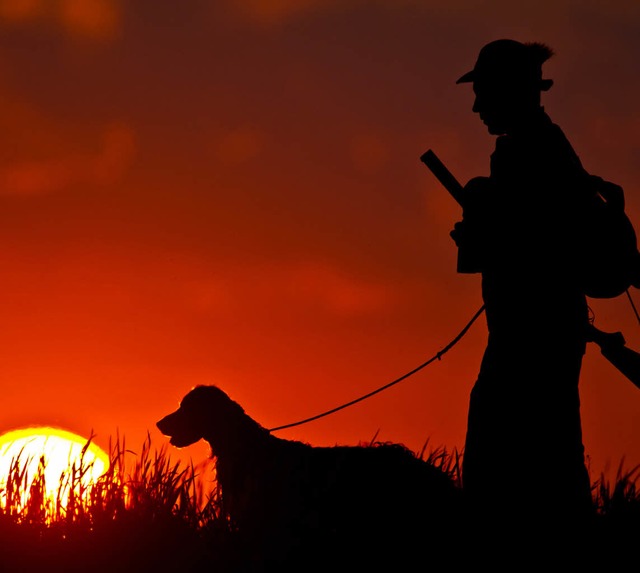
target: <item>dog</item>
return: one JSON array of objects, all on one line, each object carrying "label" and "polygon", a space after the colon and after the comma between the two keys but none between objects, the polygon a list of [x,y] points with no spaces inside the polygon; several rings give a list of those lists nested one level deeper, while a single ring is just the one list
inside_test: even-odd
[{"label": "dog", "polygon": [[215,465],[222,510],[261,565],[246,570],[257,571],[309,570],[309,561],[335,571],[339,562],[349,571],[356,565],[359,570],[368,563],[380,567],[385,558],[397,568],[404,558],[408,567],[422,545],[430,541],[440,551],[455,527],[459,514],[461,491],[450,474],[441,467],[420,457],[401,444],[376,442],[366,444],[319,447],[299,441],[279,438],[245,413],[244,409],[217,386],[199,385],[190,390],[183,398],[177,410],[160,419],[156,425],[174,447],[184,448],[202,439],[208,442]]}]

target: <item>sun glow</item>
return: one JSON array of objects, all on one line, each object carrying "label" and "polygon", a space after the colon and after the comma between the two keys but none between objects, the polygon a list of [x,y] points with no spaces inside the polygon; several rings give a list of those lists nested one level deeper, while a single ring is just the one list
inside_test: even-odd
[{"label": "sun glow", "polygon": [[45,426],[16,429],[0,435],[0,505],[16,510],[24,508],[34,491],[34,484],[42,485],[43,503],[57,503],[65,506],[72,490],[78,496],[109,469],[109,456],[91,440],[65,430]]}]

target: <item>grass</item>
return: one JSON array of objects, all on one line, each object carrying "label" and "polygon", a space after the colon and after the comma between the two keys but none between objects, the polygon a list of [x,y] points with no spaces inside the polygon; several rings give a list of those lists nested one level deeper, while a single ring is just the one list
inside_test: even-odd
[{"label": "grass", "polygon": [[55,498],[47,497],[44,474],[45,460],[40,460],[39,470],[31,481],[27,483],[25,470],[28,460],[14,459],[7,481],[0,492],[0,568],[4,571],[26,572],[48,570],[69,572],[132,571],[189,571],[216,561],[216,540],[209,542],[213,531],[219,531],[219,540],[223,538],[224,526],[219,509],[219,495],[215,485],[215,471],[212,461],[206,459],[200,466],[184,466],[179,462],[173,462],[165,447],[153,450],[149,436],[137,453],[127,448],[124,438],[117,437],[109,446],[110,468],[98,480],[89,485],[83,484],[82,477],[91,466],[82,459],[72,466],[61,477]]},{"label": "grass", "polygon": [[[153,448],[149,436],[136,453],[126,447],[124,438],[118,437],[109,445],[110,469],[93,484],[83,486],[81,477],[89,468],[81,460],[61,477],[56,497],[47,497],[43,470],[29,484],[19,458],[14,461],[8,479],[0,491],[0,567],[2,571],[27,573],[39,571],[92,572],[167,572],[216,571],[223,573],[244,571],[241,564],[246,556],[238,552],[236,535],[221,509],[221,493],[216,486],[214,460],[206,460],[195,466],[173,461],[165,446]],[[593,493],[598,515],[597,542],[608,552],[619,552],[640,538],[640,513],[639,466],[624,472],[621,464],[614,480],[610,481],[603,475],[593,483]],[[419,455],[442,469],[459,485],[460,455],[439,448],[428,453],[425,448]],[[381,540],[372,540],[372,547]],[[46,461],[40,460],[42,470]]]}]

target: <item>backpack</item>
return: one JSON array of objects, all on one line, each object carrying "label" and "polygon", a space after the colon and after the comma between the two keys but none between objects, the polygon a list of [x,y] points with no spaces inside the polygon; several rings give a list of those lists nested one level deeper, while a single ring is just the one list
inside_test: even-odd
[{"label": "backpack", "polygon": [[617,297],[631,287],[640,288],[640,253],[638,249],[636,232],[625,210],[624,190],[621,186],[594,175],[588,175],[586,179],[587,183],[588,199],[585,209],[581,237],[584,248],[583,255],[583,276],[584,292],[588,297],[604,299]]}]

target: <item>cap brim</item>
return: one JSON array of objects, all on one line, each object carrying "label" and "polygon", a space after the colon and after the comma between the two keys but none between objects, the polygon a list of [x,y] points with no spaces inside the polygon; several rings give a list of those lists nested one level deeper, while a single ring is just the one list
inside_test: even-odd
[{"label": "cap brim", "polygon": [[[468,72],[459,78],[455,84],[475,82],[476,78],[475,70],[473,70]],[[549,79],[543,79],[539,81],[539,89],[542,91],[548,91],[553,85],[553,80]]]},{"label": "cap brim", "polygon": [[475,77],[474,70],[471,70],[459,78],[456,82],[456,84],[473,82]]}]

